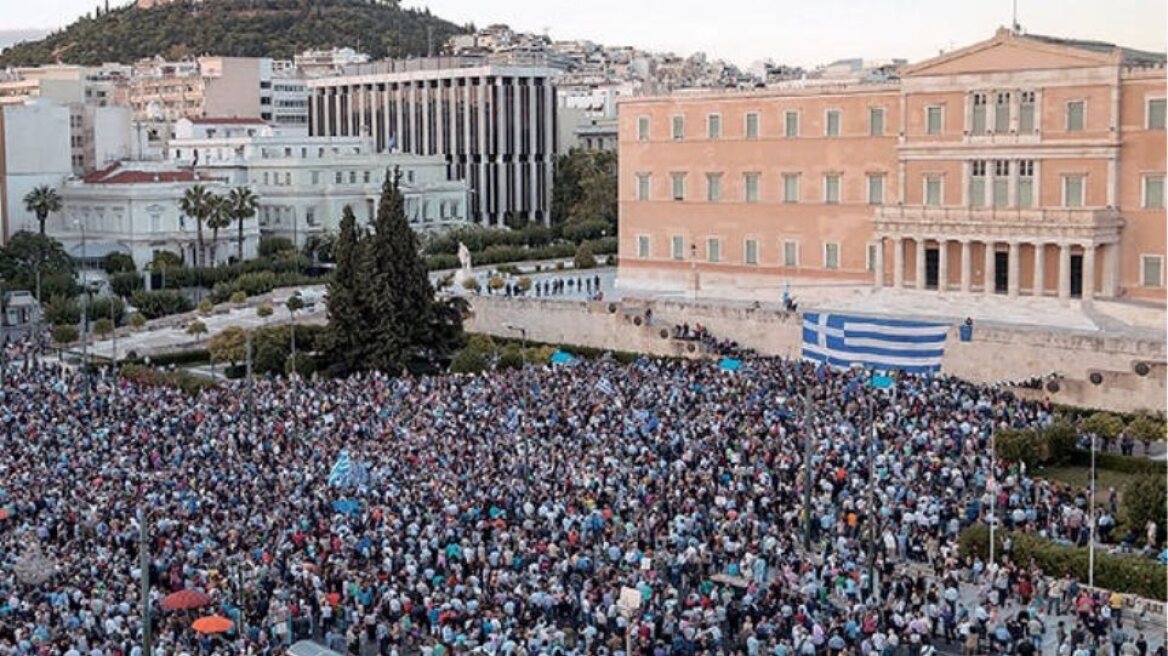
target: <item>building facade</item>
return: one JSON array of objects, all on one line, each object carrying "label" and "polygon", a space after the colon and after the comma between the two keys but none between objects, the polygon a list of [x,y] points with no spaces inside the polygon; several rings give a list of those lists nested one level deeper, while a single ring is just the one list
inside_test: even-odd
[{"label": "building facade", "polygon": [[34,98],[21,103],[0,106],[0,238],[6,243],[11,235],[21,230],[34,231],[39,229],[37,217],[25,207],[24,196],[37,187],[46,186],[56,189],[73,174],[71,159],[70,109],[48,99]]},{"label": "building facade", "polygon": [[551,69],[483,65],[465,66],[466,61],[456,58],[386,62],[348,68],[343,76],[310,80],[310,133],[315,136],[344,137],[369,136],[377,149],[444,158],[450,179],[466,180],[470,191],[469,218],[478,223],[501,226],[511,221],[548,222],[556,144],[556,104]]},{"label": "building facade", "polygon": [[989,40],[901,69],[896,80],[734,93],[705,93],[625,100],[620,103],[620,282],[628,286],[680,289],[703,287],[776,286],[795,278],[962,292],[1089,298],[1099,296],[1165,301],[1165,56],[1110,45],[1021,34],[1002,29]]}]

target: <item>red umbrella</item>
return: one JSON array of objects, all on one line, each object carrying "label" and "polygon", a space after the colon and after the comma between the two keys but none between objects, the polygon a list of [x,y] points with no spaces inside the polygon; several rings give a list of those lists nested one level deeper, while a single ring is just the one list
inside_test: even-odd
[{"label": "red umbrella", "polygon": [[207,606],[212,603],[212,599],[206,594],[197,590],[185,589],[170,594],[163,598],[161,602],[162,607],[167,610],[183,610],[199,608]]},{"label": "red umbrella", "polygon": [[192,628],[198,632],[207,634],[224,633],[230,630],[233,626],[233,622],[227,618],[213,615],[200,618],[192,624]]}]

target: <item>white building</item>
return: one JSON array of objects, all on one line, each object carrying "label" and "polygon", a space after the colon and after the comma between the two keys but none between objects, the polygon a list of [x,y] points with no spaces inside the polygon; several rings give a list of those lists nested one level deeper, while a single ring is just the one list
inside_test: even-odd
[{"label": "white building", "polygon": [[344,207],[351,206],[359,221],[372,221],[386,171],[399,169],[408,216],[415,231],[431,233],[465,223],[468,192],[464,182],[448,180],[445,159],[438,157],[376,151],[370,137],[305,137],[253,121],[186,119],[176,122],[174,138],[169,143],[168,159],[172,165],[221,177],[232,186],[248,185],[259,199],[259,228],[263,234],[285,236],[301,246],[308,237],[337,229]]},{"label": "white building", "polygon": [[44,185],[57,189],[64,180],[72,175],[70,133],[70,109],[50,100],[32,98],[21,103],[0,106],[0,238],[5,244],[12,234],[21,230],[35,231],[40,228],[35,214],[25,209],[24,197],[31,189]]},{"label": "white building", "polygon": [[356,52],[353,48],[344,47],[325,50],[307,50],[293,57],[294,68],[306,77],[319,77],[339,74],[345,66],[369,63],[370,58],[368,54]]},{"label": "white building", "polygon": [[[215,194],[226,194],[229,188],[224,180],[208,175],[159,163],[132,162],[114,165],[81,178],[68,180],[61,190],[64,210],[49,220],[47,232],[62,242],[69,254],[91,268],[99,268],[104,257],[113,252],[130,253],[139,269],[152,260],[159,251],[171,251],[193,265],[198,259],[198,228],[195,220],[182,214],[180,202],[187,190],[199,183]],[[218,241],[212,241],[212,231],[204,225],[203,234],[207,263],[222,262],[235,255],[237,230],[234,225],[219,232]],[[260,232],[254,220],[245,222],[244,256],[254,257]]]}]

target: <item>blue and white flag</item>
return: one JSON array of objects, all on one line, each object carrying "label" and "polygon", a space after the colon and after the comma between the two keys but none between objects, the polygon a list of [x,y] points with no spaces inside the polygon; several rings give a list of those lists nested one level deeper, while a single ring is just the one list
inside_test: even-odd
[{"label": "blue and white flag", "polygon": [[949,326],[945,324],[900,320],[869,318],[822,313],[805,313],[803,328],[803,358],[836,367],[862,366],[882,371],[897,370],[920,374],[939,372]]},{"label": "blue and white flag", "polygon": [[353,464],[347,451],[341,451],[329,475],[328,482],[329,486],[342,487],[347,487],[353,485]]},{"label": "blue and white flag", "polygon": [[611,397],[615,397],[617,393],[615,387],[607,377],[603,377],[596,383],[595,388],[606,395]]}]

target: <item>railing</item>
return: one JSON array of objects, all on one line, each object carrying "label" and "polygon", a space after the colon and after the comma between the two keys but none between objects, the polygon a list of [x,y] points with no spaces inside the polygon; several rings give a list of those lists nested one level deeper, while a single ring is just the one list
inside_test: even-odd
[{"label": "railing", "polygon": [[1118,211],[1113,208],[1034,208],[1030,209],[985,207],[948,207],[904,206],[882,206],[876,210],[876,221],[913,222],[938,224],[1003,223],[1042,225],[1048,226],[1055,225],[1082,227],[1112,227],[1123,224]]}]

